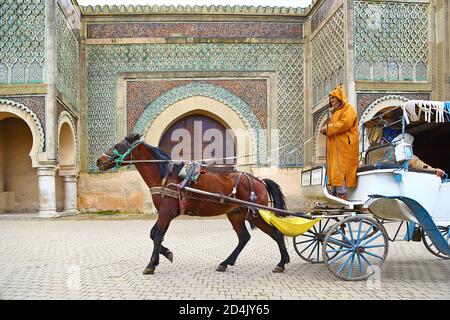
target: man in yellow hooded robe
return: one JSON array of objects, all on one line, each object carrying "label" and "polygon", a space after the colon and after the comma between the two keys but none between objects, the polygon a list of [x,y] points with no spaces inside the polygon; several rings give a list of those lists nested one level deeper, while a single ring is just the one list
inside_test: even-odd
[{"label": "man in yellow hooded robe", "polygon": [[356,187],[357,181],[356,172],[358,167],[359,157],[359,140],[358,119],[356,111],[348,102],[342,86],[338,86],[337,88],[330,92],[329,97],[331,115],[328,122],[322,127],[321,132],[327,136],[327,166],[328,184],[333,188],[332,192],[340,198],[347,199],[347,187]]}]

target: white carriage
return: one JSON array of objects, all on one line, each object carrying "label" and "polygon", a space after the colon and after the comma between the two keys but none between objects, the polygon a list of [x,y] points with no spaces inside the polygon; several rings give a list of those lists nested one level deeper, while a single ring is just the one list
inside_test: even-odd
[{"label": "white carriage", "polygon": [[[406,225],[406,240],[422,241],[430,252],[441,258],[450,259],[449,229],[450,225],[450,181],[446,174],[441,178],[428,169],[413,169],[408,163],[415,155],[432,166],[450,172],[450,113],[442,102],[412,100],[378,115],[361,125],[361,163],[357,173],[357,187],[348,191],[348,200],[343,200],[330,194],[327,186],[326,165],[309,168],[302,171],[301,181],[302,191],[305,196],[318,202],[312,213],[329,218],[322,223],[294,239],[294,247],[301,258],[313,263],[324,262],[331,271],[339,277],[346,280],[364,280],[375,272],[377,267],[381,267],[387,255],[389,240],[394,241],[403,225]],[[391,222],[401,222],[395,235],[390,239],[383,224]],[[414,136],[414,149],[406,138],[406,133]],[[393,141],[391,134],[399,134]],[[329,224],[334,219],[336,224]]]}]

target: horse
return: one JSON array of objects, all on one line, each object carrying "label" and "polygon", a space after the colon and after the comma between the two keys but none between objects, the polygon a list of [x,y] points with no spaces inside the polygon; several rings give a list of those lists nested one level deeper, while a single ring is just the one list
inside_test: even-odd
[{"label": "horse", "polygon": [[[159,148],[142,142],[140,134],[129,134],[125,139],[115,145],[102,154],[97,160],[96,164],[100,171],[104,171],[130,163],[134,165],[146,183],[149,188],[160,187],[171,183],[180,184],[181,178],[177,175],[183,164],[175,164],[167,154]],[[232,226],[238,237],[238,244],[229,256],[217,267],[216,271],[223,272],[230,266],[234,266],[239,254],[251,238],[244,221],[246,221],[255,226],[271,237],[277,243],[281,256],[281,260],[272,271],[279,274],[285,270],[285,265],[291,261],[285,245],[284,236],[279,230],[265,222],[256,209],[250,210],[233,203],[221,203],[204,199],[192,199],[188,198],[185,209],[189,212],[194,212],[196,216],[209,217],[226,214]],[[278,184],[270,179],[260,179],[246,173],[247,179],[243,178],[236,182],[240,173],[236,171],[224,172],[207,171],[200,174],[194,188],[213,193],[227,195],[234,191],[234,198],[248,201],[251,195],[255,203],[267,206],[270,200],[275,208],[286,210],[285,198]],[[159,263],[159,254],[167,258],[172,264],[174,255],[168,248],[162,245],[163,240],[171,221],[180,214],[180,199],[159,194],[152,194],[152,199],[158,214],[157,220],[151,230],[150,235],[154,245],[150,261],[143,272],[145,274],[153,274]],[[254,194],[250,194],[252,189]]]}]

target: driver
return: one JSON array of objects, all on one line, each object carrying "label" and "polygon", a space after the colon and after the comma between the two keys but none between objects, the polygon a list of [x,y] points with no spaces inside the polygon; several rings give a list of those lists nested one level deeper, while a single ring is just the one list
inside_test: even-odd
[{"label": "driver", "polygon": [[356,187],[357,182],[356,173],[358,165],[359,153],[359,144],[358,121],[357,114],[354,108],[348,101],[342,86],[340,85],[329,93],[330,116],[329,120],[320,130],[327,138],[327,173],[329,180],[328,182],[332,189],[332,194],[344,200],[347,200],[347,188],[352,187]]}]

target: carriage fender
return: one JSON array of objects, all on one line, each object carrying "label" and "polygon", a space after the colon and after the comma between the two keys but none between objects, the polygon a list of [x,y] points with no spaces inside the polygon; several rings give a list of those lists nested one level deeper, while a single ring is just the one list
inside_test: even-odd
[{"label": "carriage fender", "polygon": [[438,229],[432,218],[425,208],[415,200],[407,197],[401,196],[392,196],[388,197],[380,195],[370,195],[371,198],[385,198],[396,199],[403,202],[411,211],[417,220],[420,226],[422,227],[438,250],[445,254],[450,256],[450,248],[448,243]]}]

